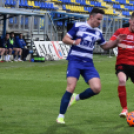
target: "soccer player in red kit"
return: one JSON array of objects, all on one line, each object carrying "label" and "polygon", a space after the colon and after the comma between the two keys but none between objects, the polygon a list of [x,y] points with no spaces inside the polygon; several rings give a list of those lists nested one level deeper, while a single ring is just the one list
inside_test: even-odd
[{"label": "soccer player in red kit", "polygon": [[128,78],[131,78],[131,80],[134,84],[134,12],[133,12],[129,21],[129,27],[123,28],[119,28],[113,35],[110,40],[115,41],[113,40],[117,40],[116,39],[119,34],[127,34],[126,39],[122,40],[119,44],[118,42],[118,54],[116,62],[116,73],[119,81],[118,88],[118,94],[120,102],[122,108],[122,112],[118,115],[121,117],[126,117],[127,113],[128,113],[126,91],[126,82]]}]

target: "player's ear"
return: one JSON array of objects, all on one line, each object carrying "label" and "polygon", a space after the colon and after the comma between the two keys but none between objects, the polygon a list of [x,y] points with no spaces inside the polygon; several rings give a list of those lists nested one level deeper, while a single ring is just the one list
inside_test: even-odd
[{"label": "player's ear", "polygon": [[93,19],[93,15],[89,15],[91,16],[88,18]]}]

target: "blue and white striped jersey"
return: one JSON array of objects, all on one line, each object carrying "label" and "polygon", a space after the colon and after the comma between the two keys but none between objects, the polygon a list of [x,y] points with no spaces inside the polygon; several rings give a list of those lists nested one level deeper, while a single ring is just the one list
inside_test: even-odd
[{"label": "blue and white striped jersey", "polygon": [[107,42],[104,39],[102,34],[99,28],[93,28],[86,22],[76,22],[70,31],[68,31],[67,35],[72,39],[74,40],[79,39],[81,39],[81,41],[79,45],[72,45],[70,50],[68,54],[67,60],[77,60],[92,61],[93,57],[93,51],[95,43],[96,42],[97,42],[101,45],[103,45]]}]

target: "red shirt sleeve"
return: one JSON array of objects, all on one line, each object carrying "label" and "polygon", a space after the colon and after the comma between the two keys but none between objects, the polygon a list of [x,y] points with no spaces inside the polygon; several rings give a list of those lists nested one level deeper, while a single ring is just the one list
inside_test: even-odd
[{"label": "red shirt sleeve", "polygon": [[120,34],[120,30],[122,29],[118,29],[112,36],[110,39],[110,40],[114,40],[112,41],[116,40],[117,36]]}]

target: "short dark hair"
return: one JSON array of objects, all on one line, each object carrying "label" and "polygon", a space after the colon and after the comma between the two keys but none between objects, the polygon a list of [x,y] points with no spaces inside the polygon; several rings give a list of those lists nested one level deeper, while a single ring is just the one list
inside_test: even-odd
[{"label": "short dark hair", "polygon": [[10,35],[14,34],[14,32],[11,32]]},{"label": "short dark hair", "polygon": [[92,15],[100,13],[101,14],[105,14],[104,10],[100,9],[95,7],[96,8],[93,8],[90,14],[91,15]]}]

